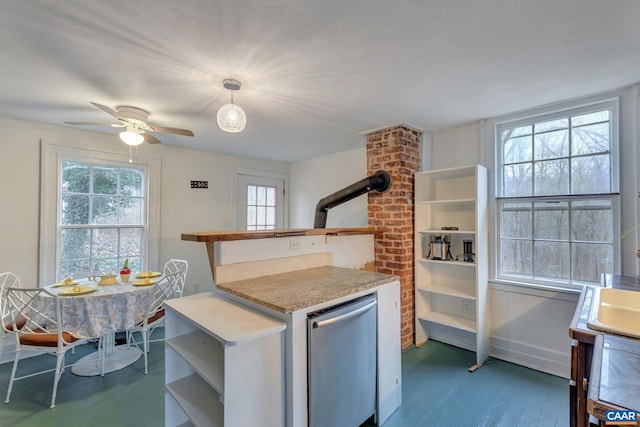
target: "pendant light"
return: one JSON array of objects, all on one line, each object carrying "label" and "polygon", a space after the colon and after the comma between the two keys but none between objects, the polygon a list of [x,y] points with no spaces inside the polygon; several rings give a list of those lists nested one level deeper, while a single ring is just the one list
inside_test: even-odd
[{"label": "pendant light", "polygon": [[225,79],[223,82],[223,87],[231,91],[231,102],[220,107],[217,114],[217,122],[220,129],[226,132],[235,133],[241,132],[246,127],[246,115],[243,109],[233,102],[233,92],[239,90],[241,87],[241,82],[234,79]]}]

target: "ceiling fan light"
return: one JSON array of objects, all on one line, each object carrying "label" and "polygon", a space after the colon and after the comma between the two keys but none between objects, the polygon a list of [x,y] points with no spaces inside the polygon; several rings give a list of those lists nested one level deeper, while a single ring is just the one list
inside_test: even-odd
[{"label": "ceiling fan light", "polygon": [[119,134],[120,139],[128,145],[132,146],[136,146],[141,144],[144,140],[144,136],[141,133],[129,131],[124,131]]},{"label": "ceiling fan light", "polygon": [[232,133],[242,132],[246,125],[246,115],[243,109],[232,102],[221,106],[217,114],[217,123],[221,130]]}]

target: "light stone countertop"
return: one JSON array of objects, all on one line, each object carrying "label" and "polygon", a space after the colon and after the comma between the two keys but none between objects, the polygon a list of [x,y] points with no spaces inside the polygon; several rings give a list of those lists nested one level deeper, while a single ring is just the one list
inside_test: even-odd
[{"label": "light stone countertop", "polygon": [[289,313],[369,289],[390,283],[397,280],[397,276],[341,267],[329,266],[322,266],[313,268],[243,280],[218,284],[217,288],[239,297],[282,313]]}]

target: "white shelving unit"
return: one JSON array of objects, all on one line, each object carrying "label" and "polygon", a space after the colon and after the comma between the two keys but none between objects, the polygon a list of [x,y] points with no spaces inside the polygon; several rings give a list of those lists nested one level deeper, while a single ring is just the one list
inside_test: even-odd
[{"label": "white shelving unit", "polygon": [[211,293],[204,293],[166,301],[165,338],[165,378],[166,384],[165,407],[165,426],[238,426],[245,425],[284,426],[284,383],[283,332],[286,327],[285,323],[249,309]]},{"label": "white shelving unit", "polygon": [[[415,174],[415,285],[416,329],[416,345],[422,345],[430,338],[432,328],[443,326],[456,329],[448,337],[466,336],[467,339],[446,339],[447,333],[437,338],[473,350],[477,355],[477,363],[469,369],[474,370],[484,362],[488,355],[489,330],[488,326],[487,297],[488,266],[487,259],[487,230],[488,226],[487,207],[487,171],[483,166],[472,166],[420,172]],[[450,251],[453,259],[441,260],[429,258],[429,244],[435,236],[446,236],[450,244]],[[461,260],[464,240],[472,240],[474,256],[472,261]],[[443,230],[442,227],[456,227],[458,230]]]}]

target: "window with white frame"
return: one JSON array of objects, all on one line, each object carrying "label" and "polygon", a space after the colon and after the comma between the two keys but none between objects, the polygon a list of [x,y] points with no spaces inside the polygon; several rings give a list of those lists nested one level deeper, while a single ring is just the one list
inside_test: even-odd
[{"label": "window with white frame", "polygon": [[287,202],[285,192],[287,181],[285,176],[273,174],[259,174],[259,172],[242,171],[238,170],[236,173],[237,205],[236,209],[237,213],[236,225],[238,229],[258,230],[283,229],[286,225],[286,208]]},{"label": "window with white frame", "polygon": [[61,175],[59,193],[60,199],[58,217],[58,278],[67,277],[85,277],[89,275],[118,271],[123,264],[124,260],[128,258],[130,268],[135,271],[141,271],[145,254],[144,245],[147,227],[146,220],[146,180],[144,168],[123,166],[115,164],[95,163],[71,160],[62,160],[60,166]]},{"label": "window with white frame", "polygon": [[574,284],[599,283],[601,273],[612,273],[616,257],[618,213],[618,146],[618,102],[614,100],[558,112],[496,124],[496,193],[498,217],[497,232],[497,278],[502,279],[547,284]]},{"label": "window with white frame", "polygon": [[68,277],[80,278],[103,273],[118,273],[125,259],[129,259],[130,268],[134,271],[144,271],[158,265],[159,258],[160,180],[161,159],[151,156],[137,156],[135,162],[130,163],[128,153],[107,152],[47,143],[42,143],[40,219],[39,277],[40,287]]}]

